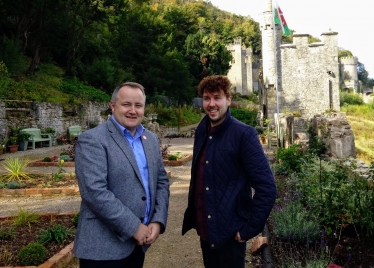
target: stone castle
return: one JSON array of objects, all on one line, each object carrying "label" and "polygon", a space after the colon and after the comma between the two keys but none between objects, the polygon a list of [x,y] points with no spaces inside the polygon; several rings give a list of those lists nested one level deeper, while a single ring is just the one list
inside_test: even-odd
[{"label": "stone castle", "polygon": [[340,111],[339,88],[348,89],[357,93],[361,87],[357,71],[358,57],[346,58],[341,58],[339,64],[338,55],[338,32],[327,32],[321,34],[322,42],[308,43],[309,34],[293,34],[293,44],[281,44],[281,30],[276,24],[275,35],[272,21],[273,17],[271,4],[269,0],[268,11],[263,12],[260,24],[262,35],[262,60],[254,59],[251,48],[246,48],[242,43],[240,38],[236,38],[233,43],[226,46],[233,56],[230,69],[227,75],[232,83],[232,91],[244,95],[258,92],[259,94],[263,117],[271,119],[275,113],[290,112],[296,112],[304,117],[309,118],[329,110]]}]

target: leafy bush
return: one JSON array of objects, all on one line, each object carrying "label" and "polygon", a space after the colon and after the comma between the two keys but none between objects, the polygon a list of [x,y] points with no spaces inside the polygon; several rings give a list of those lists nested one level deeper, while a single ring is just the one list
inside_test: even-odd
[{"label": "leafy bush", "polygon": [[305,209],[301,203],[297,201],[292,201],[285,204],[284,207],[279,207],[273,212],[272,216],[274,224],[274,234],[282,240],[289,240],[298,242],[315,241],[319,234],[319,222],[315,216]]},{"label": "leafy bush", "polygon": [[49,157],[45,157],[43,160],[43,162],[52,162],[52,159]]},{"label": "leafy bush", "polygon": [[24,68],[23,65],[23,56],[21,44],[17,41],[12,40],[7,38],[8,37],[4,37],[0,39],[0,61],[4,62],[10,75],[10,76],[14,76],[18,75]]},{"label": "leafy bush", "polygon": [[44,262],[47,256],[47,250],[44,246],[39,243],[31,243],[21,249],[18,255],[18,260],[21,265],[30,266],[35,266],[39,265]]},{"label": "leafy bush", "polygon": [[231,108],[231,115],[237,119],[248,125],[255,127],[257,124],[257,119],[256,121],[257,114],[256,112],[249,110],[241,108]]},{"label": "leafy bush", "polygon": [[350,93],[346,92],[340,92],[340,105],[342,106],[346,104],[351,105],[360,105],[364,104],[363,100],[359,94]]},{"label": "leafy bush", "polygon": [[40,231],[40,235],[38,241],[39,243],[44,244],[51,242],[53,242],[62,243],[67,237],[75,235],[74,234],[74,230],[71,228],[67,228],[61,225],[62,224],[58,224],[56,225],[51,227],[46,230],[42,230]]},{"label": "leafy bush", "polygon": [[[79,81],[75,78],[71,79],[63,79],[61,87],[61,91],[72,96],[70,97],[76,97],[84,100],[102,102],[109,102],[111,98],[109,95],[104,92],[87,85],[85,85]],[[71,101],[73,102],[73,98]]]},{"label": "leafy bush", "polygon": [[68,162],[72,161],[72,159],[69,155],[65,154],[61,155],[60,155],[59,159],[62,160],[66,161],[64,162]]},{"label": "leafy bush", "polygon": [[22,186],[19,182],[15,181],[12,181],[8,182],[6,185],[5,184],[6,188],[11,189],[18,189],[22,188]]},{"label": "leafy bush", "polygon": [[283,147],[278,148],[276,155],[276,159],[279,165],[278,166],[279,171],[288,173],[293,172],[299,172],[301,171],[302,165],[305,160],[304,158],[303,160],[303,153],[301,149],[300,145],[294,144],[288,148],[281,148]]}]

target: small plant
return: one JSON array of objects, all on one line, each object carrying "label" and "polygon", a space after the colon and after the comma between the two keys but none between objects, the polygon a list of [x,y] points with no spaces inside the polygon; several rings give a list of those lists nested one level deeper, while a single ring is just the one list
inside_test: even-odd
[{"label": "small plant", "polygon": [[51,242],[56,242],[60,244],[61,243],[69,236],[73,236],[74,232],[75,231],[71,228],[67,228],[59,224],[53,226],[46,230],[42,230],[40,231],[40,235],[38,241],[39,243],[44,244]]},{"label": "small plant", "polygon": [[3,240],[9,240],[13,238],[15,234],[14,227],[4,228],[1,226],[0,227],[0,241]]},{"label": "small plant", "polygon": [[178,153],[173,154],[168,157],[168,160],[177,160],[181,159],[183,155],[182,154],[181,152],[176,152]]},{"label": "small plant", "polygon": [[78,212],[79,213],[75,214],[74,218],[72,220],[73,225],[76,227],[78,226],[79,217],[80,213]]},{"label": "small plant", "polygon": [[43,133],[47,133],[52,135],[52,137],[55,133],[56,132],[54,128],[50,127],[45,128],[42,132]]},{"label": "small plant", "polygon": [[16,180],[20,181],[23,179],[31,179],[28,175],[26,171],[26,168],[30,161],[30,160],[26,159],[14,158],[11,157],[6,159],[4,163],[0,163],[5,169],[8,172],[1,178],[4,178],[8,182],[12,180]]},{"label": "small plant", "polygon": [[18,140],[17,136],[13,136],[9,137],[9,144],[12,145],[17,145],[18,141]]},{"label": "small plant", "polygon": [[66,171],[63,168],[64,161],[63,159],[59,159],[58,170],[56,174],[53,174],[53,178],[56,179],[61,180],[63,179],[63,175],[62,173]]},{"label": "small plant", "polygon": [[61,160],[62,160],[66,162],[70,162],[72,160],[70,156],[66,154],[61,154],[59,158]]},{"label": "small plant", "polygon": [[43,160],[43,162],[52,162],[52,159],[49,157],[45,157]]},{"label": "small plant", "polygon": [[17,136],[17,140],[18,142],[27,141],[32,137],[32,135],[26,132],[20,131]]},{"label": "small plant", "polygon": [[35,266],[39,265],[44,262],[47,256],[47,250],[42,244],[38,243],[31,243],[21,249],[18,255],[18,260],[21,265],[31,266]]},{"label": "small plant", "polygon": [[318,237],[319,233],[319,223],[317,219],[312,217],[310,212],[303,208],[302,203],[295,201],[291,201],[284,206],[278,209],[273,212],[274,232],[281,240],[289,240],[297,242],[305,242],[309,239],[313,241]]},{"label": "small plant", "polygon": [[13,225],[14,227],[23,226],[30,226],[30,224],[39,222],[40,215],[35,213],[30,213],[30,212],[19,209],[18,214],[13,220]]},{"label": "small plant", "polygon": [[11,181],[5,185],[6,188],[11,189],[18,189],[22,188],[22,185],[17,181]]}]

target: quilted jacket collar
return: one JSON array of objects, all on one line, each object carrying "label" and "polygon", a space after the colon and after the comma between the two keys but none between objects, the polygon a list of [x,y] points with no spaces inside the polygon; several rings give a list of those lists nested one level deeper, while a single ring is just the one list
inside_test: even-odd
[{"label": "quilted jacket collar", "polygon": [[[217,131],[216,129],[215,133],[218,133],[225,129],[226,129],[226,127],[230,122],[232,120],[230,108],[228,106],[228,108],[225,119],[221,124],[217,126]],[[210,123],[209,116],[206,115],[203,120],[204,124],[200,124],[205,127],[204,132],[208,132],[208,127]]]}]

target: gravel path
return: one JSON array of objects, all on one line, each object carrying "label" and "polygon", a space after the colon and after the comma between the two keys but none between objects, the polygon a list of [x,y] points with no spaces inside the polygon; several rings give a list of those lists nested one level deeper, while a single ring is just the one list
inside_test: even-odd
[{"label": "gravel path", "polygon": [[[0,216],[7,216],[17,214],[18,210],[21,209],[41,213],[56,213],[75,212],[79,211],[81,199],[80,196],[59,196],[57,197],[0,197]],[[63,146],[59,146],[39,148],[34,150],[21,151],[11,154],[9,153],[1,155],[1,159],[5,159],[9,157],[26,157],[32,160],[41,159],[47,156],[57,155],[68,148],[68,144]],[[180,152],[184,154],[192,154],[193,138],[177,138],[175,139],[166,139],[162,141],[163,145],[170,144],[169,151],[172,153]],[[182,176],[184,175],[189,177],[190,168],[188,168],[177,166],[176,167],[166,166],[166,170],[171,172],[172,176]],[[29,167],[27,170],[31,173],[38,174],[55,173],[57,168],[55,167]],[[74,172],[74,168],[68,168],[64,168],[67,173]],[[0,165],[0,175],[5,169]]]}]

